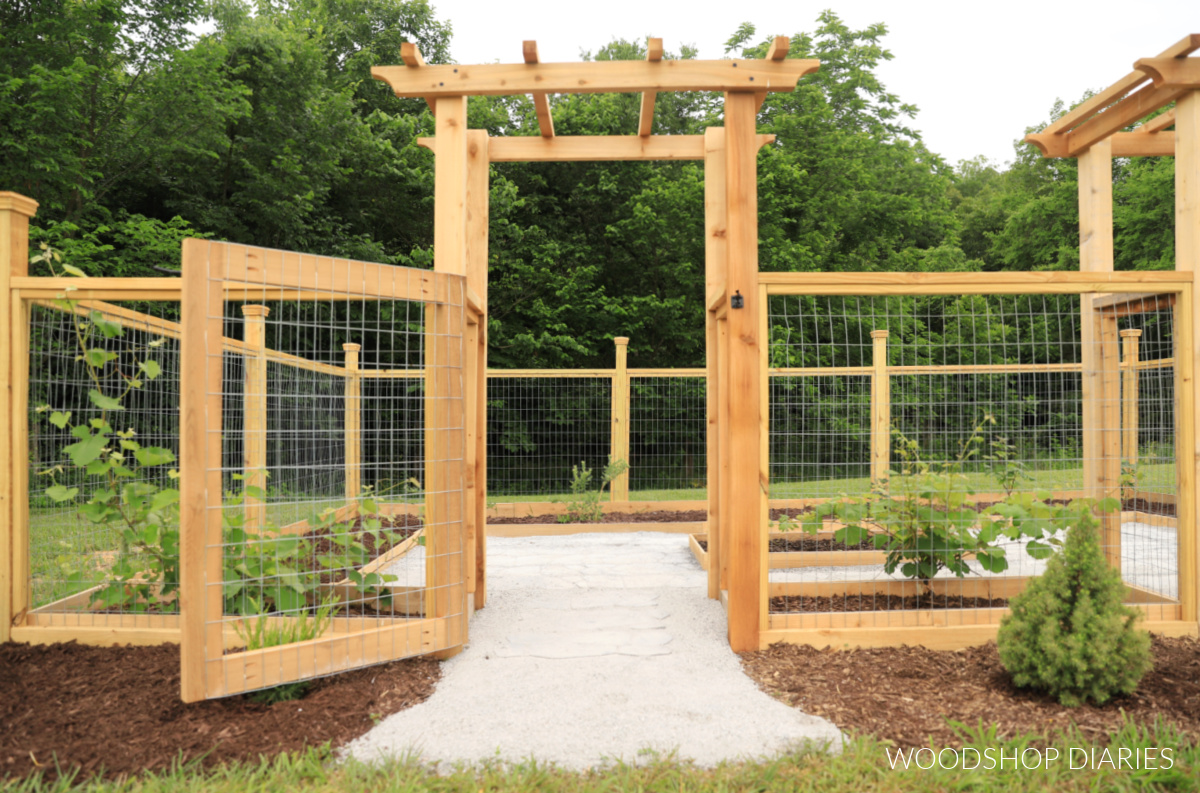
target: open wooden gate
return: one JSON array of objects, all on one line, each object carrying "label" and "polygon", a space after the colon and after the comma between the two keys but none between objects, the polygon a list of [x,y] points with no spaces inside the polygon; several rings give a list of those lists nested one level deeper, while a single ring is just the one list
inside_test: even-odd
[{"label": "open wooden gate", "polygon": [[181,452],[181,543],[182,689],[185,702],[229,695],[460,646],[465,642],[473,565],[464,521],[467,417],[473,377],[466,377],[464,339],[470,313],[463,276],[189,239],[184,245]]}]

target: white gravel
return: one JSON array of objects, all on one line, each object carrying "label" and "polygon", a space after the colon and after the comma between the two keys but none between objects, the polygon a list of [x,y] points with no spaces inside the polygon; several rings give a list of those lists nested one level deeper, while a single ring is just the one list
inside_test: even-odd
[{"label": "white gravel", "polygon": [[786,706],[758,690],[727,645],[724,609],[706,596],[706,576],[688,551],[686,535],[645,533],[594,534],[553,537],[488,539],[489,603],[471,622],[469,647],[444,665],[442,679],[430,700],[388,718],[346,748],[347,754],[366,761],[417,751],[426,762],[524,761],[531,758],[581,770],[615,760],[635,763],[648,750],[711,766],[721,761],[772,755],[810,739],[839,748],[842,735],[832,723]]}]

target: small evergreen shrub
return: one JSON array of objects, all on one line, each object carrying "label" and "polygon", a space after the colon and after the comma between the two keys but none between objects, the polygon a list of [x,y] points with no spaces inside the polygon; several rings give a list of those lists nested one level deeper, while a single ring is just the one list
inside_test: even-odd
[{"label": "small evergreen shrub", "polygon": [[[1001,623],[997,639],[1002,663],[1010,673],[1016,686],[1044,690],[1067,706],[1076,706],[1092,701],[1100,705],[1116,695],[1132,693],[1143,675],[1152,667],[1149,636],[1134,627],[1141,611],[1124,605],[1124,589],[1119,572],[1108,565],[1100,546],[1097,520],[1088,501],[1072,502],[1071,509],[1078,517],[1069,530],[1063,549],[1050,558],[1044,575],[1031,581],[1026,589],[1010,601],[1011,612]],[[1105,509],[1107,502],[1101,502],[1099,509]]]}]

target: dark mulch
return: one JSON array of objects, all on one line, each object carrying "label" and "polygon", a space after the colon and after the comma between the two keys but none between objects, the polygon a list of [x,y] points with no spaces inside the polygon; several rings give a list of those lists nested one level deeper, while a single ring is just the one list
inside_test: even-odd
[{"label": "dark mulch", "polygon": [[[665,510],[605,513],[599,523],[645,523],[668,522],[701,522],[707,520],[707,511],[702,509],[677,511]],[[525,524],[536,525],[558,523],[556,515],[537,515],[531,516],[489,518],[487,523],[497,525],[510,525]]]},{"label": "dark mulch", "polygon": [[[774,553],[783,552],[843,551],[877,550],[871,541],[866,540],[854,545],[850,545],[830,539],[821,539],[799,535],[786,537],[772,537],[769,541],[769,551]],[[698,545],[705,551],[709,550],[707,540],[697,540]]]},{"label": "dark mulch", "polygon": [[377,719],[420,703],[431,695],[440,676],[440,662],[424,658],[401,661],[316,680],[303,700],[267,705],[254,702],[245,695],[187,705],[180,701],[180,655],[178,646],[99,648],[72,643],[41,646],[0,643],[0,777],[24,777],[39,769],[55,778],[56,763],[65,770],[78,767],[85,776],[102,772],[109,777],[167,768],[180,757],[187,762],[202,757],[204,766],[297,750],[330,742],[337,747],[368,731]]},{"label": "dark mulch", "polygon": [[1000,661],[995,643],[959,651],[938,651],[912,647],[841,650],[777,644],[767,649],[742,655],[743,668],[765,691],[802,710],[828,718],[842,729],[873,734],[905,748],[935,744],[960,746],[947,719],[974,726],[979,722],[996,725],[999,737],[1009,738],[1032,732],[1043,736],[1074,723],[1086,734],[1096,737],[1121,725],[1123,712],[1139,723],[1152,724],[1157,716],[1175,724],[1194,739],[1200,738],[1200,642],[1193,638],[1153,637],[1154,666],[1132,695],[1116,698],[1102,706],[1064,707],[1045,695],[1014,688]]},{"label": "dark mulch", "polygon": [[1177,517],[1176,504],[1163,501],[1153,501],[1142,498],[1135,499],[1125,499],[1122,503],[1122,509],[1126,511],[1142,511],[1147,513],[1156,514],[1172,517]]},{"label": "dark mulch", "polygon": [[1008,605],[1007,599],[1001,598],[968,597],[937,594],[923,594],[905,597],[873,594],[869,595],[836,595],[827,597],[783,596],[770,598],[769,604],[771,613],[813,613],[935,609],[1004,608]]}]

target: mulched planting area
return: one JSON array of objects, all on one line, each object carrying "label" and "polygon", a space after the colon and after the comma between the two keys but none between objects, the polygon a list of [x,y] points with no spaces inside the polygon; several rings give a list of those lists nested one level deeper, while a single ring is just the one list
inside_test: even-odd
[{"label": "mulched planting area", "polygon": [[881,594],[873,595],[856,595],[836,595],[827,597],[783,596],[770,598],[769,605],[771,613],[814,613],[884,611],[895,610],[994,608],[1006,608],[1009,602],[1004,598],[967,597],[937,594],[923,594],[904,597]]},{"label": "mulched planting area", "polygon": [[[707,511],[703,509],[674,511],[664,510],[605,513],[599,522],[608,524],[617,523],[697,522],[701,522],[707,520]],[[538,525],[559,523],[557,515],[533,515],[528,516],[489,518],[486,523],[494,525]]]},{"label": "mulched planting area", "polygon": [[72,643],[41,646],[0,643],[0,779],[24,777],[38,770],[56,778],[56,764],[64,769],[79,768],[84,775],[102,774],[111,777],[167,768],[175,761],[200,759],[204,766],[297,750],[330,742],[337,747],[368,731],[378,719],[426,700],[440,679],[440,662],[426,658],[401,661],[316,680],[302,700],[265,705],[240,696],[187,705],[180,701],[180,655],[178,646],[99,648]]},{"label": "mulched planting area", "polygon": [[995,642],[959,651],[940,651],[911,647],[840,650],[781,644],[740,656],[745,671],[767,692],[804,711],[827,718],[843,730],[870,733],[904,747],[962,745],[946,721],[953,720],[974,727],[981,718],[985,725],[996,724],[999,737],[1008,738],[1030,733],[1044,736],[1073,723],[1093,739],[1122,726],[1123,712],[1139,723],[1152,724],[1157,716],[1174,723],[1194,739],[1200,737],[1200,642],[1193,638],[1153,637],[1154,669],[1146,675],[1132,695],[1116,698],[1101,706],[1065,707],[1045,695],[1015,688],[1000,662]]},{"label": "mulched planting area", "polygon": [[[769,551],[775,553],[781,552],[848,551],[872,551],[877,549],[871,540],[866,540],[854,545],[849,545],[830,539],[819,539],[800,535],[788,537],[772,537],[769,541]],[[696,540],[702,550],[707,551],[708,546],[707,540]]]}]

